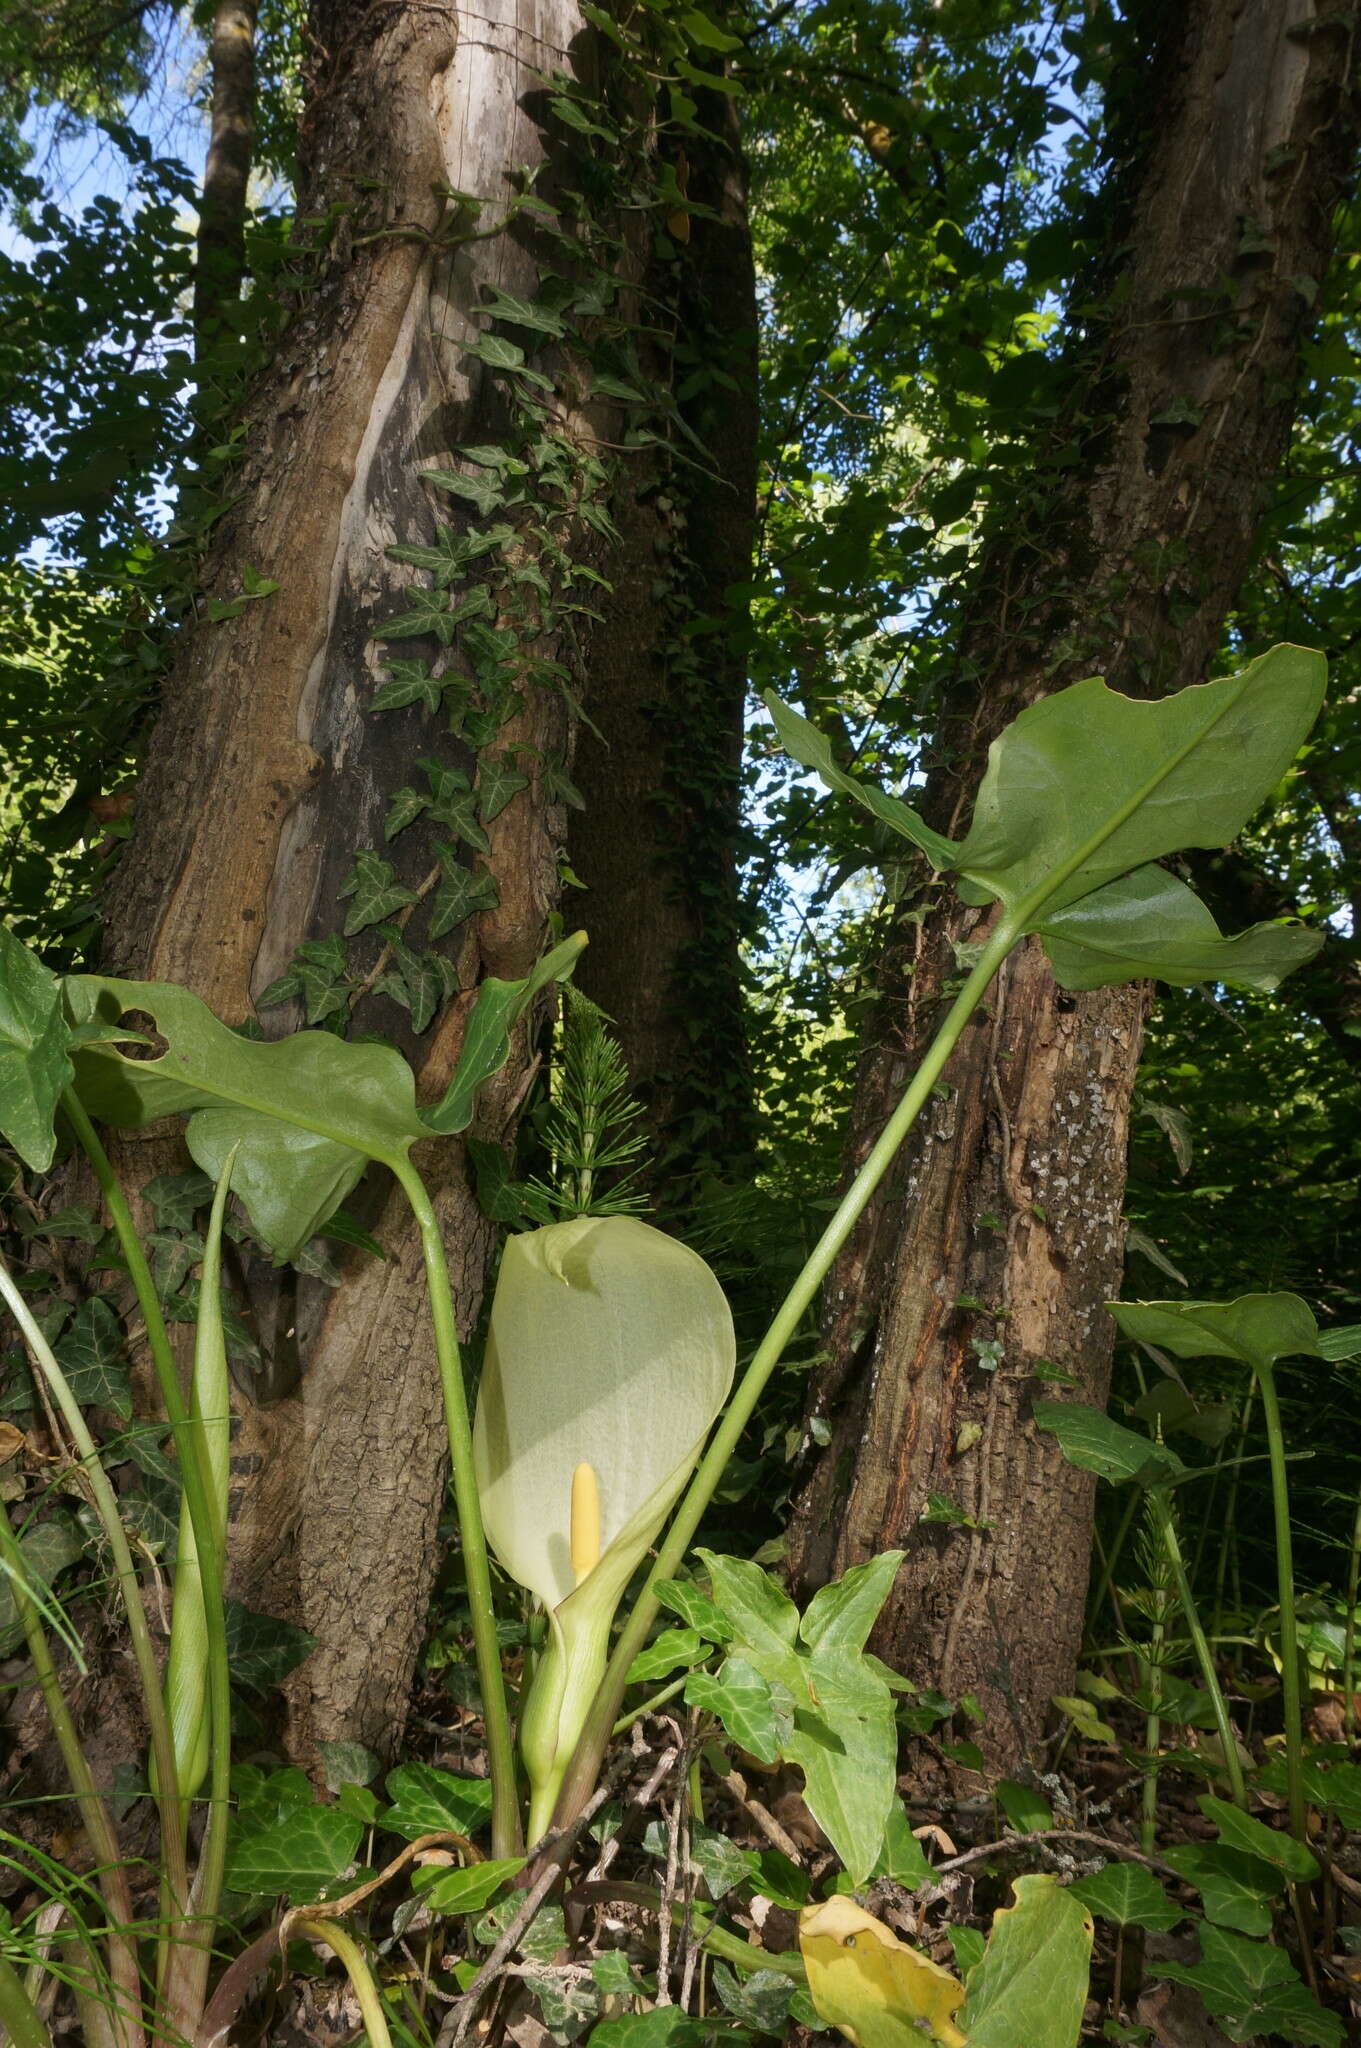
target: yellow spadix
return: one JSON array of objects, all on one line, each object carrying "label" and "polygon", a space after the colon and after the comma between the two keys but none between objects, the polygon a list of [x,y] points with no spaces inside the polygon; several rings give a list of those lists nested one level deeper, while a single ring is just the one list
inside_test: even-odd
[{"label": "yellow spadix", "polygon": [[548,1827],[557,1790],[604,1669],[611,1622],[620,1596],[678,1498],[731,1386],[736,1356],[731,1315],[718,1282],[703,1260],[675,1240],[634,1218],[613,1216],[554,1224],[508,1240],[496,1289],[474,1428],[474,1459],[487,1537],[504,1568],[538,1597],[550,1615],[551,1634],[522,1705],[519,1737],[533,1791],[531,1839]]}]

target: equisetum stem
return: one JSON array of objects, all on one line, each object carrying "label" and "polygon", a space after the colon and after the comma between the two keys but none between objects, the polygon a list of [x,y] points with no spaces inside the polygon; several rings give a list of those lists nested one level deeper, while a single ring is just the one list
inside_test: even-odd
[{"label": "equisetum stem", "polygon": [[393,1169],[411,1205],[420,1233],[450,1451],[452,1480],[471,1615],[475,1656],[482,1698],[489,1771],[493,1791],[492,1854],[496,1859],[518,1854],[522,1840],[512,1739],[494,1613],[489,1561],[473,1465],[472,1437],[447,1265],[438,1220],[423,1181],[408,1159],[393,1161]]},{"label": "equisetum stem", "polygon": [[1142,1786],[1140,1839],[1143,1855],[1153,1855],[1156,1846],[1159,1767],[1158,1758],[1161,1737],[1162,1651],[1165,1634],[1164,1611],[1161,1596],[1153,1622],[1149,1653],[1142,1662],[1152,1704],[1145,1717],[1145,1751],[1148,1758],[1148,1769]]},{"label": "equisetum stem", "polygon": [[1149,1503],[1162,1545],[1176,1584],[1179,1601],[1203,1681],[1212,1704],[1226,1772],[1235,1805],[1245,1812],[1249,1810],[1246,1789],[1236,1740],[1210,1645],[1201,1621],[1188,1576],[1170,1504],[1160,1488],[1149,1491]]},{"label": "equisetum stem", "polygon": [[1267,1435],[1272,1496],[1280,1618],[1283,1710],[1287,1768],[1287,1789],[1291,1833],[1299,1843],[1308,1848],[1306,1801],[1303,1777],[1302,1730],[1302,1700],[1286,1452],[1273,1364],[1264,1358],[1252,1360],[1260,1392]]},{"label": "equisetum stem", "polygon": [[996,973],[1020,935],[1020,925],[1004,918],[991,934],[915,1075],[786,1297],[733,1394],[656,1556],[656,1562],[621,1632],[562,1786],[554,1819],[557,1828],[570,1824],[593,1789],[622,1700],[628,1671],[659,1609],[654,1586],[677,1571],[762,1392],[830,1269],[929,1098],[962,1033]]}]

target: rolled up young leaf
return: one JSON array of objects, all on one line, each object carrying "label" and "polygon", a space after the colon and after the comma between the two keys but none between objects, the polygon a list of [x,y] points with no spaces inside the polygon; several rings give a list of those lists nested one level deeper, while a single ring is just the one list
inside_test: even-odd
[{"label": "rolled up young leaf", "polygon": [[560,1781],[599,1682],[616,1604],[684,1486],[733,1381],[735,1341],[730,1311],[716,1278],[701,1258],[680,1243],[632,1217],[584,1217],[510,1238],[496,1289],[474,1429],[474,1462],[486,1533],[500,1562],[549,1612],[551,1635],[521,1708],[520,1743],[533,1790],[531,1838],[546,1828]]},{"label": "rolled up young leaf", "polygon": [[[177,1767],[179,1795],[186,1802],[196,1794],[207,1775],[210,1751],[208,1660],[209,1638],[197,1541],[187,1500],[182,1500],[174,1578],[171,1636],[165,1676],[165,1701]],[[191,1424],[200,1448],[221,1574],[225,1560],[229,1481],[231,1417],[228,1368],[220,1290],[221,1244],[226,1204],[236,1153],[233,1147],[222,1170],[213,1201],[202,1263],[191,1394]]]}]

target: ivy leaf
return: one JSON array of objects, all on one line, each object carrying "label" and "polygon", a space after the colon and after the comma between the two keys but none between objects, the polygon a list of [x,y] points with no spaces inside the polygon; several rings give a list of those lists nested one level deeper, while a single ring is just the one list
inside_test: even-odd
[{"label": "ivy leaf", "polygon": [[1271,1902],[1284,1887],[1283,1876],[1273,1865],[1220,1843],[1175,1844],[1166,1851],[1163,1859],[1189,1884],[1199,1890],[1207,1921],[1261,1937],[1270,1932],[1273,1916]]},{"label": "ivy leaf", "polygon": [[[409,601],[409,609],[373,629],[373,638],[383,641],[429,636],[436,638],[442,647],[449,645],[454,633],[454,621],[443,591],[410,589],[406,594]],[[391,708],[390,705],[378,706],[375,698],[373,708]]]},{"label": "ivy leaf", "polygon": [[724,1834],[692,1822],[690,1837],[690,1862],[703,1879],[711,1899],[717,1902],[737,1885],[755,1879],[759,1870],[758,1860],[754,1852],[742,1848]]},{"label": "ivy leaf", "polygon": [[369,711],[378,712],[401,708],[420,701],[430,713],[439,711],[445,679],[434,677],[426,663],[417,660],[397,659],[386,664],[387,680],[375,691],[369,702]]},{"label": "ivy leaf", "polygon": [[1150,1974],[1190,1985],[1197,1990],[1208,2012],[1221,2023],[1232,2040],[1243,2042],[1264,2034],[1319,2048],[1340,2048],[1345,2034],[1341,2020],[1318,2005],[1298,1977],[1287,1955],[1280,1948],[1206,1924],[1201,1931],[1201,1956],[1193,1966],[1169,1961],[1150,1963]]},{"label": "ivy leaf", "polygon": [[420,763],[431,785],[432,795],[430,810],[432,821],[455,833],[477,851],[485,853],[490,850],[490,843],[478,820],[476,796],[466,775],[441,763],[433,757],[422,757]]},{"label": "ivy leaf", "polygon": [[478,309],[501,321],[557,338],[564,336],[566,332],[565,324],[559,315],[544,306],[534,304],[513,295],[496,286],[488,286],[493,297]]},{"label": "ivy leaf", "polygon": [[234,1682],[259,1693],[279,1684],[304,1661],[316,1645],[316,1639],[300,1627],[268,1615],[256,1613],[229,1597],[223,1601],[227,1648]]},{"label": "ivy leaf", "polygon": [[392,1805],[384,1814],[382,1826],[413,1841],[424,1833],[447,1831],[475,1835],[490,1822],[492,1799],[490,1780],[459,1775],[421,1763],[399,1765],[389,1773],[384,1786]]},{"label": "ivy leaf", "polygon": [[363,1823],[335,1806],[299,1805],[289,1807],[280,1818],[258,1828],[242,1827],[239,1818],[228,1847],[226,1884],[232,1890],[249,1894],[289,1894],[305,1900],[340,1876],[353,1862],[363,1831]]},{"label": "ivy leaf", "polygon": [[123,1353],[123,1329],[109,1302],[97,1294],[80,1303],[70,1327],[54,1348],[56,1356],[67,1377],[73,1395],[82,1407],[97,1406],[109,1409],[126,1421],[132,1416],[131,1375]]},{"label": "ivy leaf", "polygon": [[183,1172],[161,1174],[146,1184],[142,1194],[152,1208],[157,1228],[167,1231],[192,1229],[197,1212],[211,1203],[214,1186],[206,1174],[195,1168]]},{"label": "ivy leaf", "polygon": [[1221,1840],[1229,1846],[1279,1867],[1288,1877],[1301,1882],[1310,1882],[1319,1876],[1319,1864],[1310,1851],[1286,1832],[1267,1826],[1226,1801],[1209,1794],[1200,1797],[1198,1803],[1203,1813],[1217,1828]]},{"label": "ivy leaf", "polygon": [[629,1668],[626,1681],[631,1684],[656,1680],[682,1668],[687,1668],[709,1655],[711,1647],[694,1629],[668,1629],[639,1653]]},{"label": "ivy leaf", "polygon": [[394,867],[371,849],[362,849],[356,855],[350,873],[336,893],[341,898],[353,898],[343,929],[345,937],[350,937],[392,915],[393,911],[417,901],[415,892],[397,881]]},{"label": "ivy leaf", "polygon": [[688,1705],[716,1715],[733,1741],[761,1762],[775,1763],[792,1725],[793,1697],[782,1688],[778,1692],[768,1679],[743,1657],[736,1656],[727,1658],[717,1674],[693,1673],[687,1682],[683,1695]]},{"label": "ivy leaf", "polygon": [[427,807],[429,799],[408,786],[404,786],[393,794],[389,802],[384,823],[384,839],[389,842],[418,818]]},{"label": "ivy leaf", "polygon": [[55,1156],[55,1111],[62,1092],[74,1075],[68,1053],[71,1034],[63,1012],[59,979],[4,926],[0,925],[0,1130],[33,1171],[46,1171]]},{"label": "ivy leaf", "polygon": [[503,811],[517,793],[527,787],[529,778],[512,766],[505,756],[484,756],[479,765],[477,789],[479,815],[483,823],[491,822]]},{"label": "ivy leaf", "polygon": [[540,768],[540,781],[545,795],[549,801],[563,804],[573,809],[582,810],[586,808],[584,797],[569,777],[559,757],[549,756],[542,761]]},{"label": "ivy leaf", "polygon": [[478,1091],[485,1081],[504,1066],[509,1056],[511,1030],[537,994],[552,981],[568,979],[586,942],[585,934],[577,932],[547,952],[528,976],[513,982],[490,976],[482,984],[466,1025],[462,1050],[450,1084],[439,1104],[419,1112],[422,1122],[431,1130],[448,1135],[464,1130],[471,1120]]},{"label": "ivy leaf", "polygon": [[444,871],[433,895],[429,933],[432,939],[440,939],[471,916],[498,907],[499,889],[494,877],[485,869],[470,869],[459,861],[454,847],[436,844],[436,852]]},{"label": "ivy leaf", "polygon": [[1134,1926],[1155,1931],[1168,1931],[1185,1917],[1184,1912],[1171,1900],[1153,1872],[1139,1864],[1120,1860],[1109,1863],[1092,1875],[1078,1880],[1070,1888],[1073,1894],[1094,1913],[1118,1927]]},{"label": "ivy leaf", "polygon": [[410,1012],[413,1030],[420,1034],[427,1029],[435,1013],[455,990],[457,983],[453,965],[442,954],[418,952],[407,945],[398,930],[386,928],[379,934],[394,953],[395,967],[381,977],[375,988],[389,995]]},{"label": "ivy leaf", "polygon": [[715,1602],[689,1581],[664,1580],[657,1582],[653,1590],[660,1603],[679,1615],[686,1624],[714,1642],[732,1641],[734,1627]]},{"label": "ivy leaf", "polygon": [[441,469],[420,472],[422,479],[472,503],[481,517],[486,517],[506,502],[504,491],[498,478],[493,474],[482,471],[471,473]]},{"label": "ivy leaf", "polygon": [[526,362],[524,350],[502,337],[492,334],[484,334],[477,342],[469,345],[466,352],[477,357],[490,367],[499,370],[520,370]]}]

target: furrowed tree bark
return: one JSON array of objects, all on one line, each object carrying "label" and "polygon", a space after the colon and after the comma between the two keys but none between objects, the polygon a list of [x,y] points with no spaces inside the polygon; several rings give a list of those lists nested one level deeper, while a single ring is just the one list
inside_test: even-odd
[{"label": "furrowed tree bark", "polygon": [[744,170],[732,100],[707,93],[701,117],[716,139],[685,163],[689,196],[702,211],[670,217],[670,248],[652,262],[649,289],[676,306],[673,326],[651,337],[651,374],[682,391],[680,413],[694,439],[629,465],[621,480],[620,524],[628,537],[594,649],[588,707],[592,725],[578,740],[574,774],[585,803],[569,824],[569,855],[593,938],[576,980],[610,1016],[653,1137],[648,1183],[663,1206],[682,1204],[696,1177],[716,1163],[735,1173],[751,1150],[753,1106],[740,981],[737,869],[746,670],[738,632],[746,611],[726,594],[750,575],[756,511],[755,281]]},{"label": "furrowed tree bark", "polygon": [[[445,953],[461,990],[424,1038],[382,989],[379,971],[392,957],[381,929],[351,942],[352,1021],[393,1038],[418,1064],[421,1099],[437,1096],[452,1068],[479,980],[523,975],[540,953],[557,896],[565,812],[547,764],[570,759],[573,696],[588,695],[590,655],[559,612],[520,652],[560,665],[568,690],[526,679],[511,717],[487,746],[530,779],[485,825],[489,850],[462,858],[494,880],[500,899],[432,943],[429,892],[440,865],[426,820],[384,842],[386,806],[426,757],[473,775],[471,748],[419,703],[371,717],[366,700],[394,653],[454,665],[432,638],[381,650],[372,638],[425,581],[386,558],[389,544],[432,543],[442,522],[465,527],[472,514],[419,480],[421,470],[454,466],[473,479],[490,472],[457,452],[504,442],[512,400],[473,349],[493,330],[487,290],[534,302],[542,273],[571,262],[537,213],[513,210],[529,172],[540,208],[580,187],[581,135],[554,116],[541,73],[594,80],[600,45],[572,0],[491,0],[474,18],[445,0],[354,10],[340,0],[316,0],[311,27],[319,55],[303,126],[299,220],[322,226],[299,311],[246,413],[245,458],[205,576],[210,597],[238,599],[248,568],[281,586],[223,621],[196,626],[173,672],[139,794],[135,833],[108,906],[110,966],[187,984],[227,1020],[245,1019],[303,942],[337,933],[346,912],[336,899],[357,851],[375,849],[418,896],[402,941]],[[402,1726],[434,1568],[445,1473],[444,1431],[416,1235],[395,1193],[372,1185],[352,1203],[385,1248],[386,1261],[347,1252],[340,1286],[251,1266],[244,1277],[265,1366],[243,1391],[234,1462],[230,1589],[253,1607],[303,1624],[319,1645],[291,1686],[293,1754],[321,1739],[353,1739],[388,1751]],[[570,339],[547,349],[555,390],[529,383],[547,447],[589,460],[623,442],[628,416],[618,397],[597,398]],[[459,1143],[442,1143],[419,1160],[442,1220],[463,1334],[477,1317],[494,1235],[475,1202]],[[529,1030],[522,1027],[509,1066],[482,1094],[473,1134],[506,1141],[536,1068]],[[601,534],[571,499],[552,508],[563,550],[610,573]],[[636,208],[617,236],[626,319],[652,225]],[[533,583],[541,505],[521,516],[506,556],[516,591]],[[124,1146],[139,1185],[174,1155],[151,1136]],[[271,1036],[302,1021],[296,1003],[263,1013]],[[521,327],[496,327],[507,342],[543,345]],[[504,593],[491,626],[512,618]]]},{"label": "furrowed tree bark", "polygon": [[255,70],[256,0],[217,0],[213,15],[209,55],[213,82],[209,139],[196,243],[192,326],[200,355],[220,324],[224,308],[239,301],[245,262],[244,228],[255,132]]},{"label": "furrowed tree bark", "polygon": [[[991,1763],[1015,1769],[1036,1752],[1054,1693],[1071,1692],[1087,1578],[1094,1481],[1070,1468],[1029,1417],[1047,1362],[1074,1380],[1073,1398],[1105,1404],[1114,1334],[1101,1304],[1120,1290],[1126,1126],[1148,996],[1138,987],[1073,997],[1055,989],[1040,947],[1028,941],[1013,957],[947,1070],[946,1087],[830,1281],[825,1306],[828,1359],[812,1387],[808,1419],[826,1418],[832,1435],[796,1507],[790,1573],[805,1591],[890,1544],[909,1552],[876,1639],[886,1659],[951,1696],[979,1695]],[[1132,103],[1157,115],[1110,211],[1105,314],[1084,316],[1083,365],[1050,450],[1079,441],[1081,458],[992,520],[965,623],[924,807],[941,829],[963,827],[991,740],[1025,703],[1095,670],[1128,694],[1161,694],[1206,677],[1287,438],[1309,302],[1328,261],[1333,210],[1357,147],[1354,24],[1345,7],[1302,0],[1201,0],[1151,13],[1158,37]],[[981,915],[941,901],[923,923],[899,922],[882,965],[879,1009],[861,1054],[850,1161],[862,1159],[932,1033],[959,944],[979,937]],[[931,1493],[943,1494],[975,1527],[921,1521]]]}]

